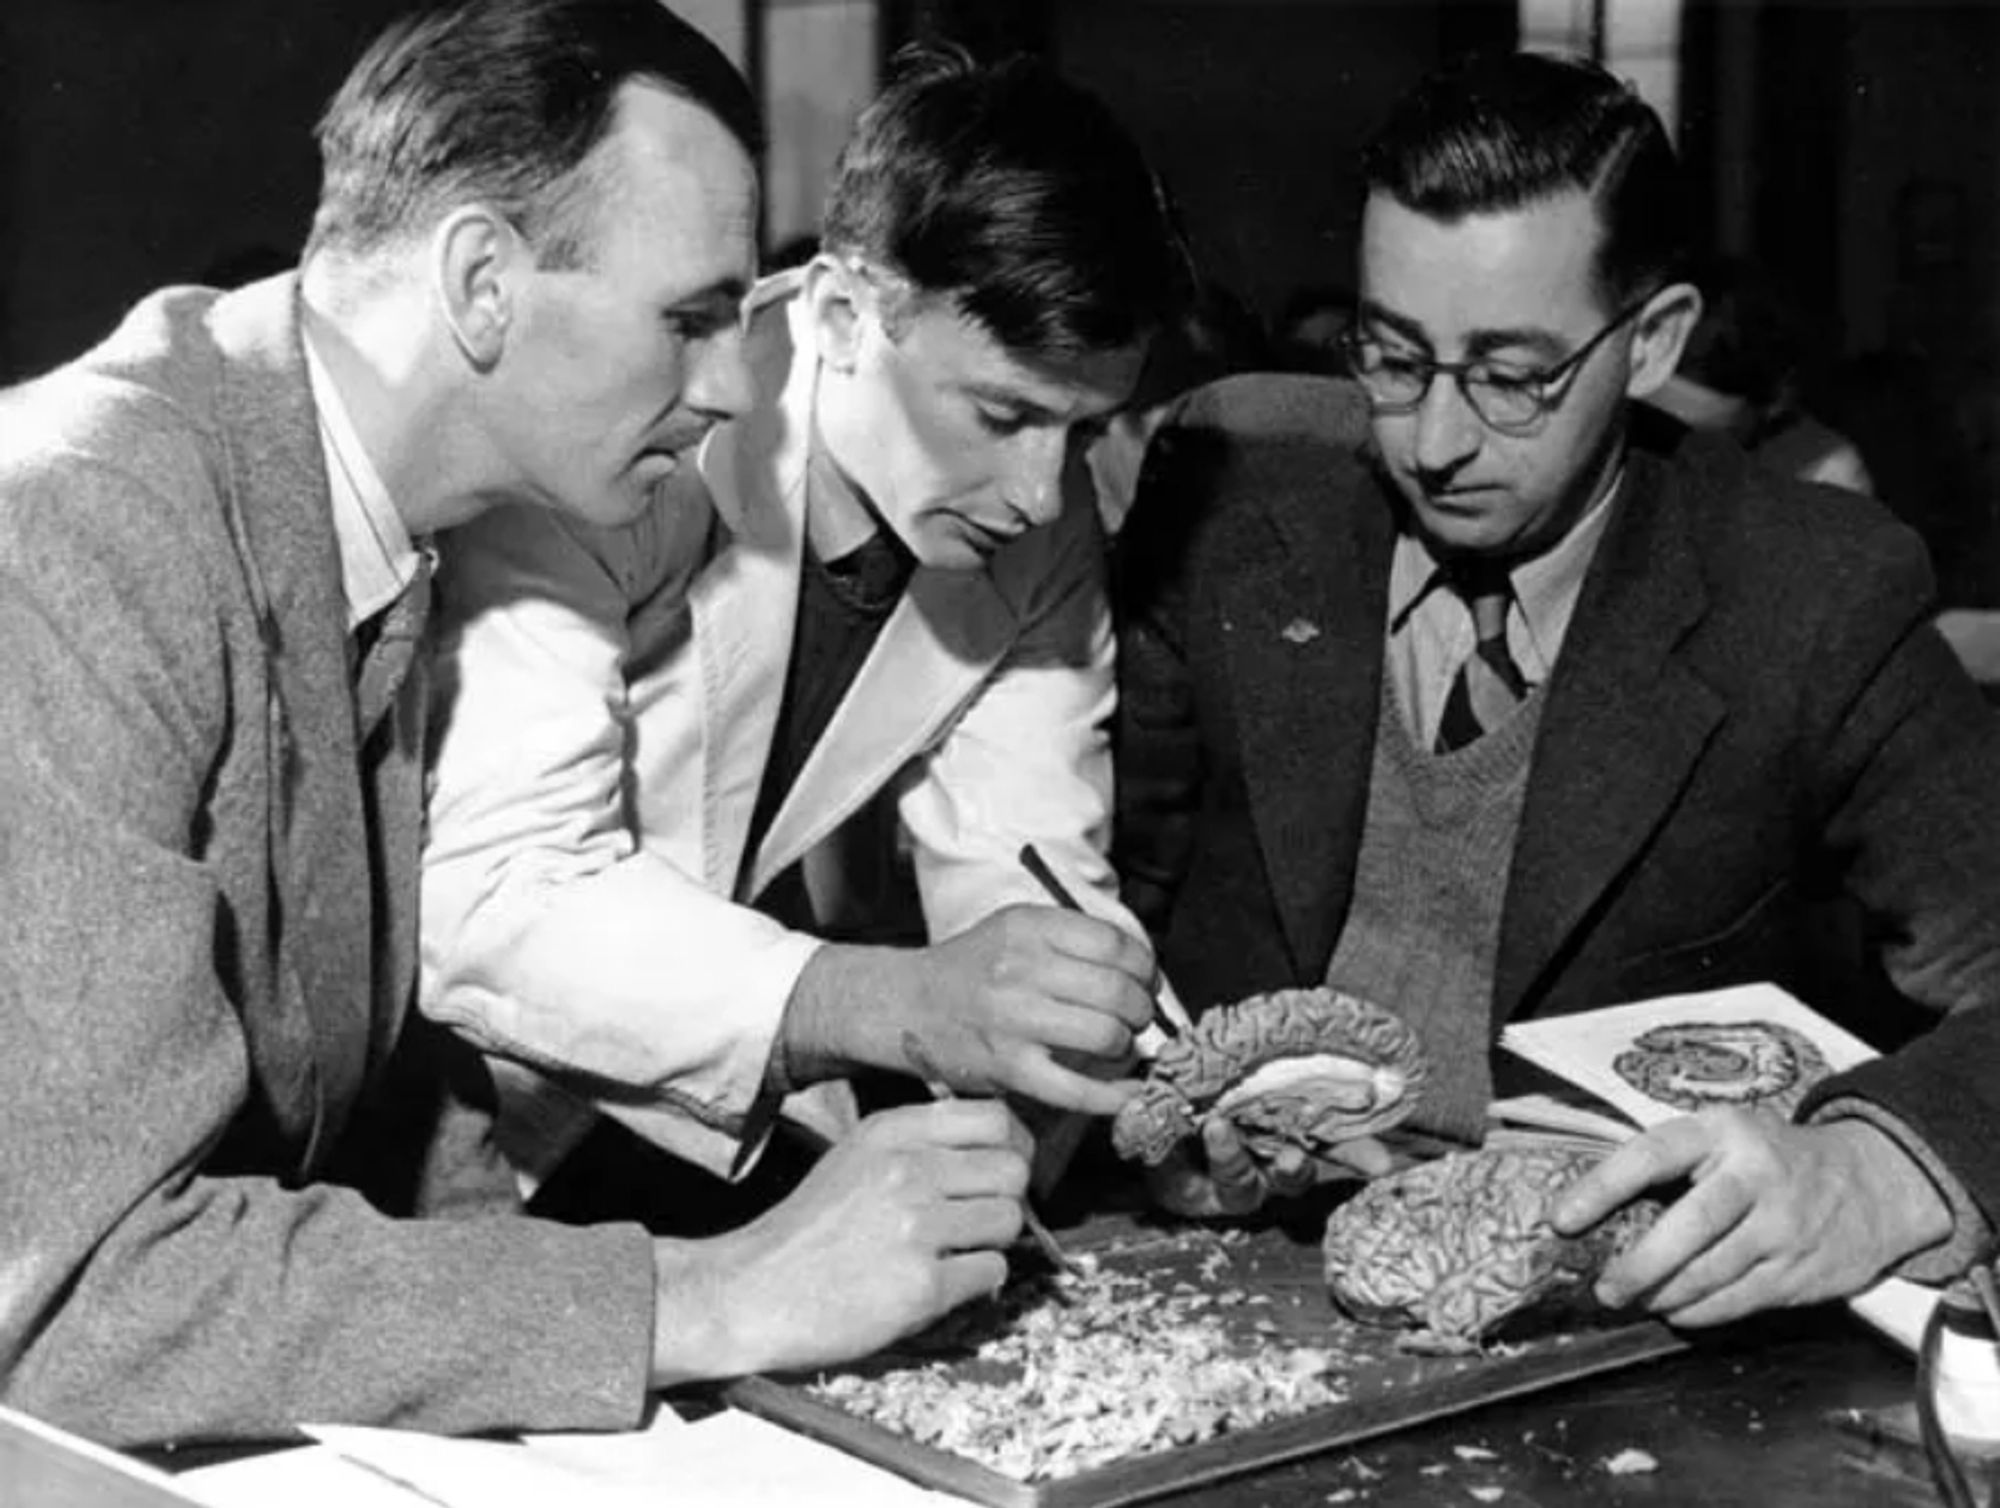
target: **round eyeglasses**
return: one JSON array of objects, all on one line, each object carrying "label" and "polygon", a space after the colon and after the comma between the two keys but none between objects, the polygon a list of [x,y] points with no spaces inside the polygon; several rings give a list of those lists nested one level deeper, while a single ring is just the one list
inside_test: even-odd
[{"label": "round eyeglasses", "polygon": [[1351,368],[1376,412],[1407,413],[1421,406],[1439,375],[1451,377],[1471,411],[1488,427],[1504,435],[1533,435],[1566,397],[1572,378],[1606,339],[1638,315],[1652,299],[1651,293],[1629,304],[1572,353],[1554,366],[1528,372],[1483,358],[1457,363],[1438,362],[1422,354],[1390,349],[1380,339],[1356,327],[1345,337]]}]

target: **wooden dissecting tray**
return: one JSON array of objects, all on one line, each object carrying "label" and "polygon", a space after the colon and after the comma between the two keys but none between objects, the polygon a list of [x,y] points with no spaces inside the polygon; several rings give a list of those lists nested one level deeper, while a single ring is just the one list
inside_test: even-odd
[{"label": "wooden dissecting tray", "polygon": [[[1333,1350],[1346,1399],[1189,1445],[1156,1449],[1062,1477],[1024,1481],[899,1434],[808,1392],[812,1379],[746,1378],[727,1389],[728,1401],[924,1484],[1000,1508],[1113,1508],[1320,1452],[1506,1398],[1682,1350],[1686,1344],[1657,1321],[1579,1328],[1510,1342],[1481,1357],[1433,1357],[1404,1354],[1389,1334],[1345,1321],[1332,1310],[1321,1278],[1318,1245],[1275,1226],[1225,1235],[1203,1229],[1149,1229],[1125,1220],[1064,1237],[1071,1251],[1088,1251],[1104,1268],[1139,1276],[1162,1298],[1196,1289],[1243,1291],[1250,1299],[1215,1311],[1247,1358],[1278,1342]],[[938,1350],[879,1357],[862,1369],[871,1374],[939,1361]],[[948,1367],[972,1377],[991,1365],[965,1353]]]}]

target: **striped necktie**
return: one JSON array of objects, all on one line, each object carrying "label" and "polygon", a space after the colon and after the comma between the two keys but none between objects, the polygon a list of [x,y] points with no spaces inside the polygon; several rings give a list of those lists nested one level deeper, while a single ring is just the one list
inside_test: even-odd
[{"label": "striped necktie", "polygon": [[1508,647],[1506,631],[1507,614],[1513,595],[1505,568],[1497,565],[1472,564],[1453,571],[1448,584],[1467,602],[1474,623],[1475,644],[1453,680],[1439,724],[1435,748],[1438,753],[1449,753],[1467,745],[1504,722],[1530,690]]},{"label": "striped necktie", "polygon": [[359,732],[364,743],[388,712],[411,669],[428,614],[431,595],[429,555],[423,553],[411,582],[385,609],[360,625],[354,634],[358,665],[354,686]]}]

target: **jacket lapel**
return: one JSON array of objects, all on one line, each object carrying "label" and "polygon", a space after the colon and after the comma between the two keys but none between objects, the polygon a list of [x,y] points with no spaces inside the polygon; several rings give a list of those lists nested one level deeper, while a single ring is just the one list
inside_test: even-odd
[{"label": "jacket lapel", "polygon": [[763,308],[755,318],[753,363],[759,391],[780,391],[780,400],[715,433],[702,451],[700,465],[722,532],[688,596],[702,677],[704,738],[705,882],[719,894],[736,894],[747,838],[779,711],[795,628],[803,545],[807,470],[817,363],[803,319],[802,300],[791,298]]},{"label": "jacket lapel", "polygon": [[1004,654],[1016,635],[1018,618],[987,572],[920,568],[781,805],[756,856],[748,893],[753,895],[842,823],[919,751]]},{"label": "jacket lapel", "polygon": [[1674,655],[1707,606],[1687,508],[1657,458],[1636,451],[1628,464],[1626,490],[1590,570],[1547,694],[1510,876],[1495,981],[1495,1020],[1502,1021],[1518,1010],[1581,921],[1668,812],[1724,713],[1721,700]]},{"label": "jacket lapel", "polygon": [[[1264,482],[1262,533],[1246,541],[1246,567],[1229,575],[1217,603],[1253,820],[1298,979],[1314,980],[1323,972],[1349,903],[1366,798],[1382,680],[1382,642],[1393,527],[1389,510],[1357,456],[1342,453],[1329,470],[1323,450],[1294,452],[1320,458],[1310,472],[1293,467]],[[1359,496],[1361,505],[1343,510],[1336,503],[1343,496]]]},{"label": "jacket lapel", "polygon": [[[213,312],[214,330],[227,359],[220,402],[231,472],[225,484],[263,623],[269,682],[271,864],[281,938],[276,967],[293,973],[316,1043],[313,1132],[304,1162],[309,1166],[331,1149],[362,1081],[372,1032],[392,1037],[397,1020],[372,1021],[371,887],[346,645],[346,616],[319,435],[298,335],[295,286],[290,278],[266,282],[220,302]],[[411,872],[418,832],[413,822],[387,838],[411,847]]]}]

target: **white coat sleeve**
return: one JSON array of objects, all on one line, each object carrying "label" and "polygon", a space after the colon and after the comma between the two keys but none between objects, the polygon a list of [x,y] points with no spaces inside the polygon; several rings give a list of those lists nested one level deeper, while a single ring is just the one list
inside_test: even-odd
[{"label": "white coat sleeve", "polygon": [[1107,730],[1116,703],[1114,640],[1105,586],[1102,538],[1094,510],[1073,502],[1060,521],[1035,543],[1038,552],[1009,562],[1005,585],[1017,602],[1021,620],[1014,644],[928,752],[907,772],[898,810],[907,832],[930,935],[934,940],[956,935],[1007,904],[1050,902],[1017,858],[1022,845],[1031,841],[1085,909],[1143,937],[1143,928],[1118,901],[1116,877],[1107,859],[1113,782]]},{"label": "white coat sleeve", "polygon": [[[718,1173],[741,1168],[776,1030],[798,975],[818,943],[726,898],[728,879],[704,874],[701,801],[686,802],[688,832],[644,837],[633,830],[629,751],[641,734],[679,737],[692,760],[701,758],[700,664],[689,634],[685,590],[700,562],[706,524],[655,508],[634,525],[615,531],[582,530],[536,508],[499,509],[447,536],[440,583],[438,661],[423,889],[423,1010],[497,1056],[535,1069],[656,1141]],[[637,666],[649,677],[645,729],[637,728],[627,685]]]}]

